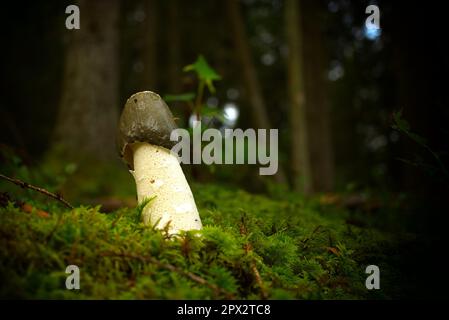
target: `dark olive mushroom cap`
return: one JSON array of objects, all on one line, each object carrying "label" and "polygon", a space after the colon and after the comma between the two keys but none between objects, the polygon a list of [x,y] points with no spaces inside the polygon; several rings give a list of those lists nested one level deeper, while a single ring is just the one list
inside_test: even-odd
[{"label": "dark olive mushroom cap", "polygon": [[136,142],[143,142],[171,149],[176,143],[176,141],[170,141],[171,131],[177,128],[170,110],[167,105],[159,95],[150,91],[143,91],[132,95],[127,101],[123,110],[119,121],[117,137],[117,143],[119,154],[132,169],[133,165],[133,156],[131,151],[129,145]]}]

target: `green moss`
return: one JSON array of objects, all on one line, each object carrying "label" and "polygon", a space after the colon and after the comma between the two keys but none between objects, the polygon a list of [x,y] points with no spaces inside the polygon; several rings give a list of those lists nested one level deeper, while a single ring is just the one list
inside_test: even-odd
[{"label": "green moss", "polygon": [[[121,209],[109,214],[99,213],[99,207],[79,207],[67,212],[56,204],[46,204],[51,218],[41,218],[36,214],[23,212],[11,204],[0,209],[0,298],[131,299],[170,299],[261,298],[264,294],[273,299],[356,299],[396,297],[399,293],[390,284],[396,273],[387,256],[388,248],[394,248],[400,239],[376,231],[357,228],[344,223],[345,213],[338,210],[318,208],[314,200],[306,201],[293,196],[278,200],[217,185],[194,185],[193,189],[204,225],[199,237],[193,232],[184,233],[180,238],[169,240],[164,232],[143,225],[138,218],[140,209]],[[373,293],[365,288],[365,269],[368,264],[379,264],[382,271],[382,290]],[[81,290],[65,290],[65,267],[71,263],[80,267]],[[254,272],[255,265],[263,283],[257,282]],[[202,281],[193,281],[192,276],[200,277]]]}]

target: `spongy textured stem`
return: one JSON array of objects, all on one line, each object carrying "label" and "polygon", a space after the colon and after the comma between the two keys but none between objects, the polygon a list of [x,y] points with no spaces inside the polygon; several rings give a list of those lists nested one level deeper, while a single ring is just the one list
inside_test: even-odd
[{"label": "spongy textured stem", "polygon": [[200,218],[191,190],[176,156],[171,153],[168,149],[146,143],[136,143],[132,145],[134,161],[134,171],[131,171],[134,177],[136,183],[138,202],[140,204],[147,198],[156,197],[144,207],[142,214],[144,223],[147,224],[156,225],[156,228],[163,229],[169,222],[169,234],[176,234],[183,230],[198,230],[202,228],[202,224]]}]

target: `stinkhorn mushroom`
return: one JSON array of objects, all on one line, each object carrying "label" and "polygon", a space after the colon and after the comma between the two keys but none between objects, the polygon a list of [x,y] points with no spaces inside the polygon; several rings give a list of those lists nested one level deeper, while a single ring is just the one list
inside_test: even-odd
[{"label": "stinkhorn mushroom", "polygon": [[147,199],[152,199],[142,210],[143,223],[153,225],[160,230],[167,227],[170,234],[177,234],[182,230],[201,230],[202,225],[192,192],[182,170],[176,154],[172,153],[170,149],[175,145],[177,141],[170,141],[171,131],[177,128],[172,115],[167,105],[158,94],[148,91],[135,93],[127,100],[119,121],[117,141],[120,155],[127,164],[135,180],[137,192],[137,200],[140,205]]}]

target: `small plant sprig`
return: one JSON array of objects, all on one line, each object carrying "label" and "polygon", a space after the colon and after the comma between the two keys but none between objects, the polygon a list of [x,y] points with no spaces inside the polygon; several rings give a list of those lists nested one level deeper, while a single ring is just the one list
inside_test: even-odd
[{"label": "small plant sprig", "polygon": [[404,119],[402,115],[402,110],[393,113],[393,121],[392,128],[403,134],[409,138],[421,147],[425,149],[434,159],[439,167],[436,167],[433,165],[423,163],[404,159],[399,159],[406,163],[411,165],[424,167],[433,169],[435,171],[440,171],[445,178],[446,182],[449,182],[449,172],[447,168],[441,159],[438,153],[433,150],[427,143],[425,138],[411,131],[411,127],[407,120]]},{"label": "small plant sprig", "polygon": [[207,62],[203,55],[199,55],[197,59],[194,63],[188,65],[183,68],[183,72],[194,72],[198,80],[197,88],[196,92],[187,92],[180,94],[169,94],[164,96],[164,100],[167,102],[183,102],[187,104],[192,114],[196,114],[196,120],[200,121],[203,116],[215,117],[221,120],[222,116],[220,111],[207,105],[204,101],[206,87],[210,94],[215,94],[216,90],[214,86],[214,81],[221,80],[221,76]]}]

